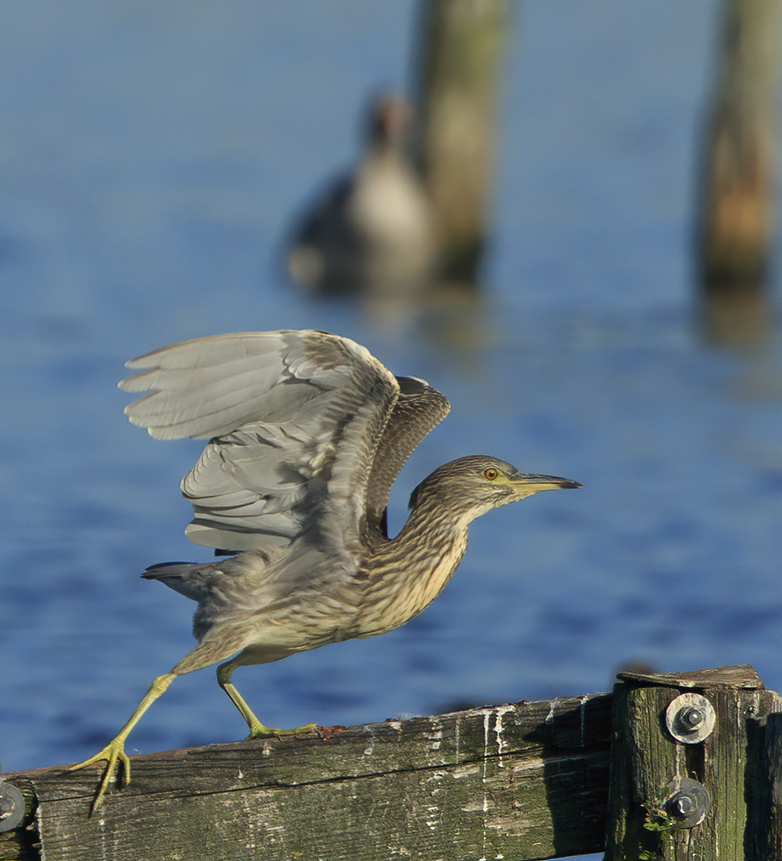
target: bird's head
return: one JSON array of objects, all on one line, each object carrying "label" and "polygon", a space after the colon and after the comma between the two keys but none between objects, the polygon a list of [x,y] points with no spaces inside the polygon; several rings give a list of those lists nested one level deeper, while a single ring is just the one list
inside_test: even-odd
[{"label": "bird's head", "polygon": [[464,519],[468,522],[492,509],[517,501],[541,491],[582,487],[578,482],[554,476],[522,473],[509,463],[487,456],[480,455],[461,458],[450,462],[440,467],[427,477],[412,493],[409,505],[411,510],[432,506],[448,513],[459,520]]},{"label": "bird's head", "polygon": [[369,141],[373,144],[383,146],[400,145],[409,131],[413,120],[413,108],[407,101],[400,97],[389,95],[379,95],[373,100],[368,113],[367,129]]}]

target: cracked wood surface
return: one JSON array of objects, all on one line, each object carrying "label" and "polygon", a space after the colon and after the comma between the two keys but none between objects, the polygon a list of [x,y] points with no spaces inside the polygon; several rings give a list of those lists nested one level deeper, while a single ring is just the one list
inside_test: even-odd
[{"label": "cracked wood surface", "polygon": [[248,741],[132,757],[132,782],[122,790],[112,789],[92,817],[88,810],[101,772],[98,766],[73,773],[55,767],[4,776],[11,783],[32,787],[38,803],[34,821],[46,861],[132,861],[170,859],[290,861],[294,859],[454,859],[539,859],[602,850],[608,786],[611,696],[607,694],[501,706],[274,739]]}]

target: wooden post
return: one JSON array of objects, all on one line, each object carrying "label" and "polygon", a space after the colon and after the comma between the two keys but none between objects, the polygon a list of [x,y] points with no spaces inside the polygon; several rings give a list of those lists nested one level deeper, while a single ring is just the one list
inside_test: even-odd
[{"label": "wooden post", "polygon": [[761,779],[768,792],[768,804],[760,808],[755,831],[757,838],[756,859],[782,859],[782,712],[769,715],[767,720],[763,764]]},{"label": "wooden post", "polygon": [[473,282],[485,240],[487,200],[492,183],[495,148],[495,112],[501,56],[508,24],[509,0],[423,0],[421,9],[422,25],[415,85],[421,127],[418,156],[439,227],[445,280]]},{"label": "wooden post", "polygon": [[[58,767],[2,776],[4,780],[35,795],[34,814],[0,846],[0,859],[45,857],[46,861],[153,861],[177,858],[205,861],[290,861],[295,858],[361,861],[393,859],[460,861],[470,858],[542,859],[602,850],[608,786],[610,694],[495,707],[297,736],[253,741],[132,757],[132,782],[124,789],[111,789],[94,815],[88,813],[101,769],[97,767],[69,773]],[[22,855],[21,838],[27,847],[42,846],[42,855]]]},{"label": "wooden post", "polygon": [[765,287],[770,251],[774,156],[776,148],[775,111],[776,55],[779,48],[779,0],[725,0],[722,44],[704,149],[700,191],[699,264],[704,294],[704,322],[709,336],[720,342],[758,341],[765,337],[767,314]]},{"label": "wooden post", "polygon": [[[677,861],[681,859],[769,861],[773,856],[760,852],[755,844],[760,814],[769,809],[770,779],[762,767],[766,718],[770,713],[782,711],[782,697],[765,689],[752,668],[747,666],[663,676],[623,673],[614,691],[614,730],[606,860],[611,861]],[[778,781],[782,772],[782,760],[772,765]]]}]

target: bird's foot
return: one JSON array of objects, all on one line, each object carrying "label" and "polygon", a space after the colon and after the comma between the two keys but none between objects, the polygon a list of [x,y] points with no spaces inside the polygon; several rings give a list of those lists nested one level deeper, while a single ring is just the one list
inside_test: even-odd
[{"label": "bird's foot", "polygon": [[254,739],[287,736],[316,731],[319,725],[313,723],[300,727],[292,729],[286,729],[270,728],[265,726],[256,720],[250,727],[250,734],[247,739]]},{"label": "bird's foot", "polygon": [[[100,804],[110,783],[117,775],[117,785],[127,785],[130,781],[130,760],[124,750],[124,739],[116,738],[97,754],[86,760],[69,768],[68,771],[75,771],[105,760],[107,764],[97,792],[90,809],[93,813]],[[121,765],[121,782],[118,774]]]}]

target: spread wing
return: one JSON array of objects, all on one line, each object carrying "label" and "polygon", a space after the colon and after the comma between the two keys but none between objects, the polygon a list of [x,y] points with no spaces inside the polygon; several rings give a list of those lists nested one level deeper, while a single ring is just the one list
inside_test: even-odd
[{"label": "spread wing", "polygon": [[367,489],[367,520],[370,529],[377,528],[387,535],[385,513],[391,487],[400,470],[418,444],[449,412],[450,405],[445,396],[422,380],[415,378],[398,377],[400,392],[384,429],[373,463]]},{"label": "spread wing", "polygon": [[307,330],[223,335],[193,340],[170,346],[129,362],[128,367],[142,372],[119,383],[124,391],[150,393],[125,408],[131,422],[147,428],[152,436],[162,439],[200,437],[211,438],[194,469],[182,480],[182,491],[194,507],[195,517],[185,532],[195,544],[238,551],[285,543],[305,533],[335,549],[357,552],[367,501],[367,488],[377,448],[401,390],[396,378],[363,347],[346,338]]}]

